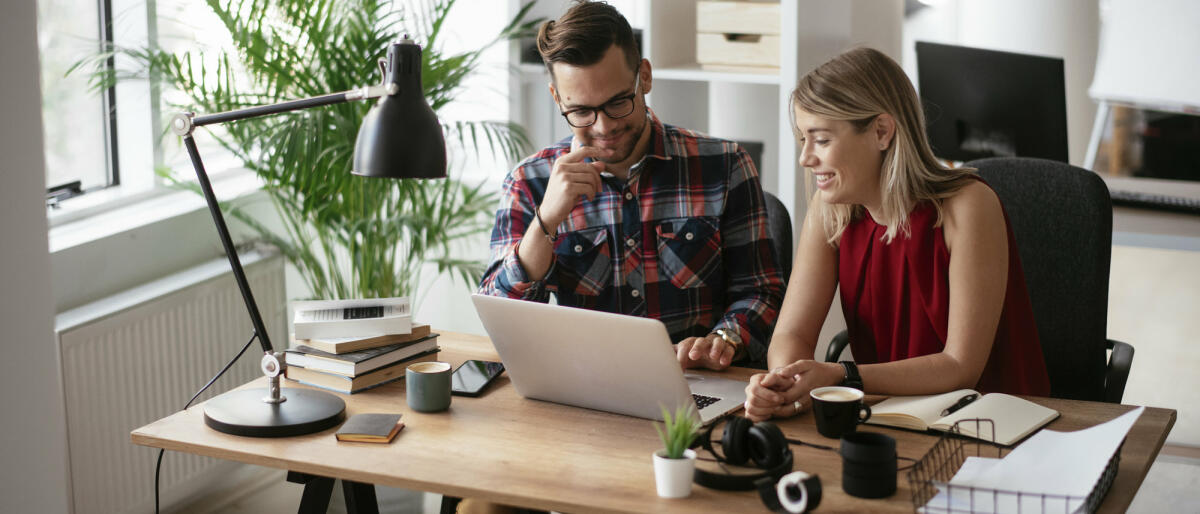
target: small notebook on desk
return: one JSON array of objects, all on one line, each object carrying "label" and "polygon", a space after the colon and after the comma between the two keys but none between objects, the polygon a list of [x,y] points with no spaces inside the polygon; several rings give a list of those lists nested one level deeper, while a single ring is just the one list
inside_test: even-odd
[{"label": "small notebook on desk", "polygon": [[362,413],[351,416],[335,434],[337,441],[384,443],[390,442],[405,425],[400,420],[401,414],[369,413]]},{"label": "small notebook on desk", "polygon": [[[866,423],[917,430],[950,431],[957,421],[965,419],[992,419],[995,431],[994,439],[989,437],[987,424],[962,423],[959,428],[963,435],[984,440],[993,440],[998,444],[1009,446],[1058,417],[1057,411],[1011,395],[996,393],[981,395],[974,390],[965,389],[937,395],[892,397],[871,407],[871,416]],[[975,433],[977,428],[984,433]]]}]

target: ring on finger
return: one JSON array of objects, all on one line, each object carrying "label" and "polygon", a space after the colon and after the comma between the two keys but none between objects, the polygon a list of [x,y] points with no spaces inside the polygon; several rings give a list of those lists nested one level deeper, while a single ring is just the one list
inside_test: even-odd
[{"label": "ring on finger", "polygon": [[802,402],[800,400],[796,400],[793,405],[795,412],[798,413],[802,410],[803,406]]}]

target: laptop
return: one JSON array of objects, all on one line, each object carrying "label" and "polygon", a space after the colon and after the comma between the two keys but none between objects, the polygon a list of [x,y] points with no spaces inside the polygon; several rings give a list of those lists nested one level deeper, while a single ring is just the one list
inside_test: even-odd
[{"label": "laptop", "polygon": [[662,420],[661,406],[673,412],[677,406],[692,405],[705,425],[741,407],[745,401],[745,381],[689,374],[682,371],[665,324],[655,319],[476,294],[472,301],[518,393],[523,397],[655,420]]}]

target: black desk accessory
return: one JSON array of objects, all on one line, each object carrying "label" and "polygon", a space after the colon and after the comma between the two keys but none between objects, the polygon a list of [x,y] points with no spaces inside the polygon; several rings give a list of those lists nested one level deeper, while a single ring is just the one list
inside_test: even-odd
[{"label": "black desk accessory", "polygon": [[841,441],[840,453],[843,459],[842,488],[847,494],[862,498],[885,498],[895,493],[897,478],[897,456],[895,439],[887,435],[873,432],[855,432],[844,435]]},{"label": "black desk accessory", "polygon": [[990,501],[982,501],[978,507],[972,506],[968,511],[954,510],[960,512],[988,511],[1000,498],[1038,498],[1043,505],[1046,501],[1081,500],[1080,512],[1096,512],[1116,477],[1120,462],[1121,446],[1114,452],[1097,482],[1086,498],[956,485],[950,482],[966,460],[971,457],[1002,458],[1013,449],[986,440],[963,435],[959,425],[971,425],[975,433],[994,433],[994,429],[983,430],[982,426],[992,425],[993,421],[989,419],[964,419],[957,422],[951,430],[943,433],[936,444],[913,465],[907,476],[914,510],[929,509],[950,512],[951,506],[949,502],[930,505],[931,500],[944,488],[949,499],[955,491],[966,491],[970,498],[991,496]]},{"label": "black desk accessory", "polygon": [[259,437],[283,437],[317,432],[334,426],[342,420],[345,406],[341,399],[329,393],[290,387],[286,395],[281,392],[280,377],[287,367],[284,354],[273,349],[192,135],[196,127],[352,101],[381,98],[364,118],[355,146],[352,173],[366,177],[411,178],[444,178],[446,174],[445,144],[439,122],[423,96],[420,77],[421,48],[406,37],[390,46],[387,59],[379,63],[384,76],[382,84],[343,92],[208,115],[178,113],[171,121],[171,131],[183,139],[254,329],[252,340],[258,338],[264,353],[260,365],[269,382],[268,388],[233,391],[211,399],[205,405],[205,423],[216,430],[235,435]]}]

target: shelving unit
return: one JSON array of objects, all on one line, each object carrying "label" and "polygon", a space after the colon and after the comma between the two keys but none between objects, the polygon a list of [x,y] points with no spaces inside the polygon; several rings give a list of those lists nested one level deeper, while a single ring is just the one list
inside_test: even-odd
[{"label": "shelving unit", "polygon": [[[652,63],[653,84],[646,101],[662,121],[719,137],[740,141],[756,141],[765,144],[759,170],[765,189],[777,195],[792,212],[794,227],[801,221],[805,204],[805,193],[787,108],[792,87],[804,73],[845,49],[861,44],[875,47],[899,60],[904,3],[900,0],[781,0],[781,65],[776,73],[766,69],[743,72],[703,69],[696,62],[696,13],[698,0],[611,0],[635,28],[643,31],[643,55]],[[541,64],[519,64],[510,85],[510,116],[526,127],[535,146],[542,147],[570,134],[547,90],[549,75]],[[571,5],[568,0],[542,0],[533,8],[533,15],[555,19]],[[520,43],[513,43],[512,62],[519,63]],[[512,13],[520,6],[519,0],[509,0]]]}]

